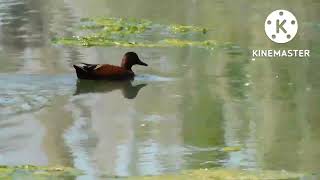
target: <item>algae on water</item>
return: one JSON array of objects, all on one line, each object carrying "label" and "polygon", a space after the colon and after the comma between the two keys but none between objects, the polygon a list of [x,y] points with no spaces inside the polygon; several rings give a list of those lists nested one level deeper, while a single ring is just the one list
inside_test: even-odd
[{"label": "algae on water", "polygon": [[[178,174],[165,175],[155,176],[150,176],[128,177],[125,179],[134,180],[185,180],[189,179],[196,180],[240,180],[261,180],[296,179],[306,177],[306,175],[301,173],[297,173],[284,171],[248,170],[217,168],[213,169],[208,169],[190,170],[184,171]],[[74,178],[83,175],[81,171],[70,167],[56,166],[43,166],[23,165],[21,166],[0,166],[0,179],[14,179],[12,178],[41,180],[58,179]]]},{"label": "algae on water", "polygon": [[93,46],[106,46],[127,47],[141,47],[154,48],[159,47],[157,48],[166,47],[184,47],[189,46],[207,48],[212,48],[216,46],[218,44],[214,41],[209,40],[205,41],[194,41],[175,39],[166,39],[156,42],[157,43],[151,42],[146,42],[148,41],[142,42],[134,41],[114,40],[96,36],[81,37],[77,36],[78,37],[66,38],[62,38],[58,40],[54,41],[57,43],[67,45],[74,45],[90,47]]},{"label": "algae on water", "polygon": [[[65,45],[74,45],[87,47],[96,46],[105,46],[128,47],[141,47],[150,48],[173,47],[191,47],[206,48],[211,50],[217,47],[232,47],[231,43],[218,43],[213,40],[202,40],[206,38],[207,28],[199,27],[198,26],[172,25],[158,24],[148,20],[142,20],[130,18],[86,18],[81,20],[79,27],[79,32],[75,32],[77,35],[70,37],[60,37],[53,40],[55,43]],[[188,34],[194,34],[197,39],[186,38]],[[157,38],[151,40],[147,37],[155,35]]]},{"label": "algae on water", "polygon": [[189,26],[179,25],[175,24],[177,25],[170,25],[169,27],[172,32],[178,33],[193,32],[202,32],[204,35],[208,30],[206,28],[194,26]]},{"label": "algae on water", "polygon": [[56,166],[52,167],[46,166],[40,166],[26,165],[22,165],[20,166],[0,166],[0,179],[12,179],[13,177],[23,179],[36,179],[34,180],[41,179],[48,179],[57,178],[70,177],[74,177],[82,175],[81,171],[70,167]]},{"label": "algae on water", "polygon": [[142,177],[138,177],[128,178],[131,180],[276,180],[283,179],[281,180],[298,179],[304,177],[304,175],[300,173],[295,173],[284,171],[260,171],[242,170],[232,169],[216,168],[214,169],[207,169],[193,170],[185,171],[179,174],[173,175],[148,176]]},{"label": "algae on water", "polygon": [[228,147],[223,147],[221,150],[221,151],[226,152],[236,152],[241,150],[243,148],[240,146],[226,146]]}]

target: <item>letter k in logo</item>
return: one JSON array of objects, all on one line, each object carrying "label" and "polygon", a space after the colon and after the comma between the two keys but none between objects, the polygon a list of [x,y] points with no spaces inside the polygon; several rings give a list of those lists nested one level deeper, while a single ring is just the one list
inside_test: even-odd
[{"label": "letter k in logo", "polygon": [[286,22],[286,20],[283,20],[280,24],[280,20],[278,18],[276,21],[276,32],[279,33],[280,32],[280,28],[284,33],[287,33],[286,29],[283,27]]}]

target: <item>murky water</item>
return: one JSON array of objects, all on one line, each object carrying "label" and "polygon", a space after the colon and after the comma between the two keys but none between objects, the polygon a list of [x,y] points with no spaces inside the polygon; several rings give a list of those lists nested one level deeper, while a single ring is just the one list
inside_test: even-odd
[{"label": "murky water", "polygon": [[[113,0],[63,0],[0,0],[0,164],[11,165],[29,164],[38,165],[59,165],[75,167],[87,173],[77,179],[94,179],[98,177],[152,175],[176,172],[187,169],[218,167],[249,169],[284,170],[298,172],[319,172],[320,162],[320,110],[320,70],[320,1],[283,0],[279,1],[183,0],[152,1],[148,0],[123,1]],[[55,45],[51,43],[51,39],[58,36],[73,36],[73,26],[85,17],[96,16],[145,18],[159,23],[200,25],[210,28],[208,38],[223,42],[232,42],[248,53],[250,49],[266,49],[270,48],[311,49],[311,57],[306,59],[283,58],[271,59],[261,58],[251,61],[251,53],[234,54],[222,49],[210,51],[205,49],[193,48],[127,48],[97,47],[87,48]],[[120,64],[121,56],[127,51],[135,51],[150,67],[135,67],[134,70],[138,75],[133,82],[106,83],[87,81],[78,82],[71,65],[79,62]],[[272,11],[283,7],[294,12],[300,23],[298,36],[291,42],[284,45],[275,45],[264,34],[264,18]],[[240,147],[239,151],[224,151],[223,147]]]}]

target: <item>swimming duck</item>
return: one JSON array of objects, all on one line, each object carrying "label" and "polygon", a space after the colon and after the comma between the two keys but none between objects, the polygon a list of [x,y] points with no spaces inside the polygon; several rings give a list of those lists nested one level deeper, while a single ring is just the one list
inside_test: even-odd
[{"label": "swimming duck", "polygon": [[74,65],[72,66],[75,68],[77,76],[80,79],[101,80],[120,80],[129,79],[133,78],[135,74],[134,73],[131,69],[133,65],[137,65],[148,66],[148,65],[140,60],[138,56],[135,52],[126,52],[122,59],[121,66],[117,66],[108,64],[92,64],[82,63]]}]

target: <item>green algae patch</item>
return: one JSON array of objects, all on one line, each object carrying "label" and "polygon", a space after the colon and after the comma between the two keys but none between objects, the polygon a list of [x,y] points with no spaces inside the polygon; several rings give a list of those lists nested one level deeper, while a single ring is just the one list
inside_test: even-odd
[{"label": "green algae patch", "polygon": [[81,171],[70,167],[56,166],[40,166],[26,165],[23,165],[19,166],[0,166],[0,179],[12,179],[13,177],[26,178],[31,178],[36,180],[39,179],[64,178],[62,177],[74,177],[82,175]]},{"label": "green algae patch", "polygon": [[166,39],[162,41],[159,42],[161,43],[165,46],[169,47],[172,46],[178,47],[191,46],[197,47],[210,48],[218,47],[218,43],[217,42],[212,40],[200,41],[191,41],[187,40],[173,39]]},{"label": "green algae patch", "polygon": [[140,20],[132,18],[103,18],[99,17],[101,18],[86,18],[81,20],[80,30],[81,29],[101,29],[105,33],[118,33],[127,34],[142,33],[146,31],[147,29],[151,29],[153,25],[151,21],[142,19]]},{"label": "green algae patch", "polygon": [[204,41],[194,41],[175,39],[166,39],[156,42],[144,41],[146,42],[116,40],[108,39],[100,37],[94,36],[82,37],[76,36],[78,37],[66,38],[57,39],[56,38],[55,43],[67,45],[75,45],[88,47],[95,46],[105,46],[126,47],[136,47],[153,48],[174,47],[194,47],[212,49],[219,46],[218,45],[215,41],[210,40]]},{"label": "green algae patch", "polygon": [[187,25],[180,25],[176,24],[172,25],[160,24],[147,20],[130,18],[103,18],[86,18],[81,20],[79,27],[74,31],[75,35],[71,37],[60,37],[53,39],[53,42],[57,44],[72,46],[80,46],[87,47],[98,46],[121,47],[128,47],[132,48],[135,47],[152,48],[175,47],[190,47],[205,48],[211,50],[218,48],[224,49],[226,47],[233,47],[228,43],[219,43],[213,40],[207,39],[206,33],[209,29],[202,27]]},{"label": "green algae patch", "polygon": [[205,34],[208,30],[207,28],[197,26],[185,25],[174,24],[170,25],[162,24],[155,23],[149,20],[143,19],[128,18],[100,17],[97,18],[83,18],[79,27],[84,30],[101,29],[105,32],[112,33],[132,34],[137,33],[143,33],[148,30],[157,30],[162,32],[169,31],[165,33],[201,33]]},{"label": "green algae patch", "polygon": [[223,147],[221,150],[221,151],[226,152],[234,152],[241,151],[242,147],[240,146],[226,146],[228,147]]},{"label": "green algae patch", "polygon": [[177,25],[170,25],[169,28],[172,32],[176,33],[180,33],[195,32],[200,32],[204,34],[207,33],[208,29],[203,27],[191,26],[180,25],[176,24]]},{"label": "green algae patch", "polygon": [[262,171],[264,170],[258,171],[245,170],[229,169],[218,168],[214,169],[205,169],[185,171],[180,174],[176,175],[169,175],[153,176],[149,176],[129,178],[131,180],[190,180],[245,180],[276,180],[283,179],[281,180],[297,179],[301,178],[305,176],[304,174],[288,172],[286,171]]}]

